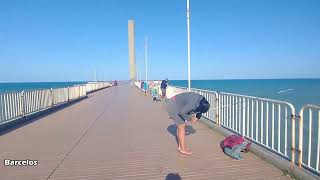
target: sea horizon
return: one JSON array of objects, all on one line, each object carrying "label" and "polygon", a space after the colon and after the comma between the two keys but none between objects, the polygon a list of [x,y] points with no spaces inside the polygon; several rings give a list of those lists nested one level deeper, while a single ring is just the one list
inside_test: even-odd
[{"label": "sea horizon", "polygon": [[[210,78],[212,79],[208,78],[193,79],[190,81],[205,80],[272,80],[285,79],[283,80],[292,79],[320,79],[320,77],[314,77],[306,78],[302,77],[298,77],[296,78],[224,78],[216,78],[218,79]],[[75,80],[73,81],[6,81],[0,82],[0,84],[7,83],[49,83],[54,82],[52,83],[59,82],[95,82],[92,80]],[[150,79],[147,81],[157,81],[162,80],[164,79]],[[115,79],[118,81],[129,81],[131,80],[125,79]],[[169,81],[172,80],[184,80],[188,81],[188,79],[169,79]],[[104,80],[97,80],[97,82],[101,82],[106,81]],[[105,80],[107,81],[114,81],[113,78],[112,80]],[[136,80],[139,81],[139,79]],[[143,79],[142,80],[143,82]]]}]

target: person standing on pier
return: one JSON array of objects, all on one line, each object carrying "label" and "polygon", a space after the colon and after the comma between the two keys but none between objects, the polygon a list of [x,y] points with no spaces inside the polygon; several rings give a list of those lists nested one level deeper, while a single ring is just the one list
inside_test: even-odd
[{"label": "person standing on pier", "polygon": [[168,80],[166,77],[166,79],[162,81],[160,86],[161,88],[162,96],[160,97],[165,98],[166,98],[166,91],[168,84]]},{"label": "person standing on pier", "polygon": [[140,91],[142,94],[144,86],[144,82],[142,80],[140,84],[140,90],[142,91]]},{"label": "person standing on pier", "polygon": [[210,106],[209,102],[202,95],[192,92],[185,92],[172,97],[168,101],[166,105],[166,108],[168,113],[170,117],[174,122],[177,127],[177,131],[176,135],[178,143],[178,149],[180,153],[190,155],[193,153],[189,150],[191,149],[186,148],[185,139],[185,135],[186,121],[189,121],[194,123],[198,121],[201,117],[202,113],[206,113],[209,110]]},{"label": "person standing on pier", "polygon": [[145,95],[147,95],[148,91],[148,86],[149,86],[147,81],[145,82],[144,83],[143,87]]}]

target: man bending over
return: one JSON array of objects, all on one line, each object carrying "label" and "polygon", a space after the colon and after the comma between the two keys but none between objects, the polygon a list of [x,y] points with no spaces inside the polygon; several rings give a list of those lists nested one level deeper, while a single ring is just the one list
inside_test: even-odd
[{"label": "man bending over", "polygon": [[193,153],[188,149],[186,148],[185,139],[185,135],[186,121],[195,122],[196,122],[201,118],[202,114],[202,113],[206,113],[209,109],[210,105],[208,101],[202,95],[192,92],[186,92],[177,95],[173,97],[168,101],[166,105],[167,111],[171,119],[173,120],[177,127],[177,132],[178,148],[179,152],[185,154],[190,155]]}]

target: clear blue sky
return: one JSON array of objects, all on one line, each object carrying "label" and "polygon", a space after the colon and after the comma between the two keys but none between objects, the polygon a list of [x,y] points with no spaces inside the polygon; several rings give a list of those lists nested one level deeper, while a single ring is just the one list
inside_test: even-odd
[{"label": "clear blue sky", "polygon": [[[97,78],[102,80],[106,71],[110,79],[128,79],[128,36],[127,27],[128,19],[133,18],[136,24],[136,63],[144,65],[144,34],[151,36],[149,50],[149,78],[154,79],[161,79],[167,77],[171,79],[187,79],[186,0],[0,0],[0,82],[51,81],[67,81],[92,80],[93,70],[97,70]],[[191,51],[192,79],[228,79],[251,78],[320,78],[320,0],[191,0]]]}]

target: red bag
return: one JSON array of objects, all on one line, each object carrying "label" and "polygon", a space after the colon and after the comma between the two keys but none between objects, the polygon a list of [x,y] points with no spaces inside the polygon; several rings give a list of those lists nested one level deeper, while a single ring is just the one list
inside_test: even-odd
[{"label": "red bag", "polygon": [[[226,148],[226,147],[231,149],[235,146],[239,145],[245,142],[246,141],[242,136],[232,135],[227,137],[222,141],[221,141],[220,145],[222,149]],[[246,144],[246,149],[245,147],[244,151],[247,152],[250,150],[251,143],[247,143],[249,144]]]}]

